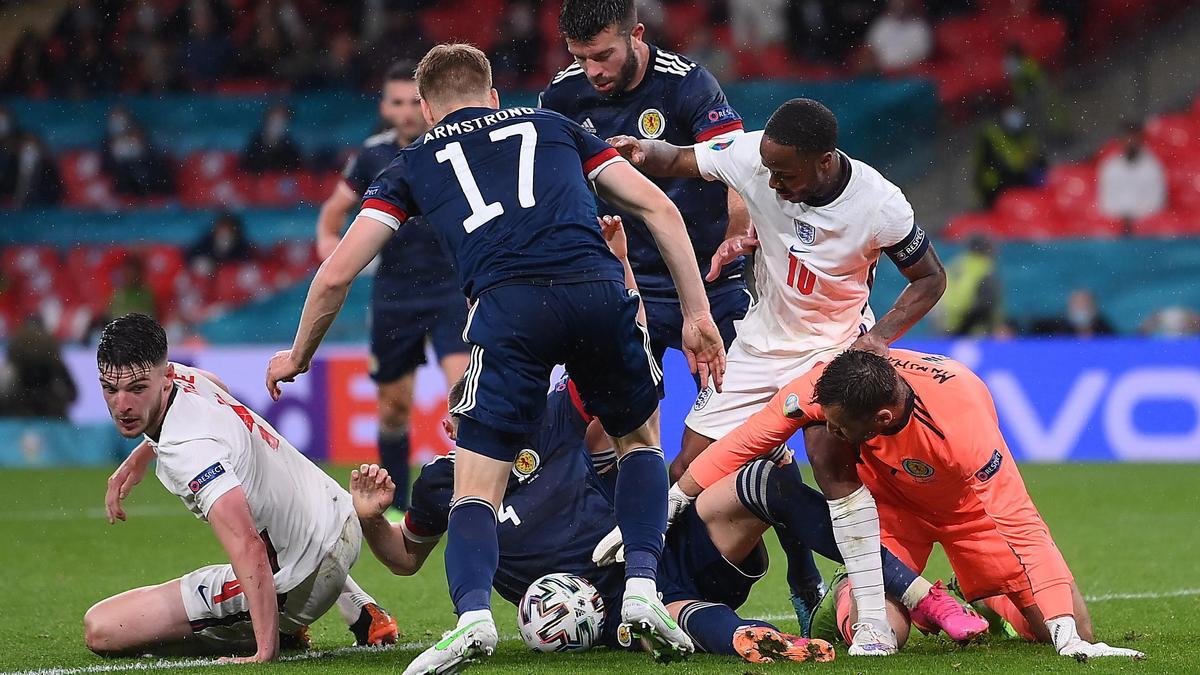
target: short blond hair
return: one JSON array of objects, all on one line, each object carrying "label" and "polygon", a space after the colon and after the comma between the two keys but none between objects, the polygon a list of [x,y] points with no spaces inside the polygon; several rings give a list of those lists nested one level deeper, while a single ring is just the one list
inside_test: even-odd
[{"label": "short blond hair", "polygon": [[483,52],[470,44],[460,43],[449,43],[436,45],[422,58],[415,71],[415,77],[420,96],[431,103],[467,99],[486,94],[491,90],[493,81],[490,62]]}]

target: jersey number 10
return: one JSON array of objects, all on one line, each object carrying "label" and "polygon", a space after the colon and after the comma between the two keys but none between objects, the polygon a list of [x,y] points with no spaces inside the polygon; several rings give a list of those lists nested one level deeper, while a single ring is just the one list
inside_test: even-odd
[{"label": "jersey number 10", "polygon": [[[439,163],[450,162],[456,177],[472,211],[471,215],[462,222],[465,232],[470,233],[505,213],[500,201],[486,204],[459,142],[452,142],[434,155]],[[492,142],[498,142],[519,135],[521,140],[518,171],[518,200],[522,208],[532,208],[536,203],[533,185],[533,175],[537,137],[536,128],[532,122],[523,122],[494,130],[488,135]]]}]

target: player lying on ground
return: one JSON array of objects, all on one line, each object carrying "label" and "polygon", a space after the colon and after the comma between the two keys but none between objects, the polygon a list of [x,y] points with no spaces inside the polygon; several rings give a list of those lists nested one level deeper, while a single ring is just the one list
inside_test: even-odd
[{"label": "player lying on ground", "polygon": [[616,496],[616,512],[629,547],[622,615],[639,633],[682,655],[692,651],[690,639],[664,617],[655,582],[665,525],[667,480],[659,438],[657,386],[662,375],[648,349],[646,333],[636,321],[638,302],[624,287],[624,271],[601,237],[590,180],[605,200],[637,214],[652,230],[677,286],[685,313],[683,345],[704,382],[711,375],[719,388],[724,371],[724,348],[711,315],[693,250],[676,206],[602,141],[558,113],[528,108],[500,109],[487,56],[469,45],[438,45],[423,58],[416,71],[423,113],[432,128],[417,142],[403,149],[366,192],[362,211],[312,283],[292,349],[278,353],[268,365],[267,388],[277,398],[280,384],[303,373],[346,297],[350,283],[410,216],[424,215],[453,255],[464,293],[473,304],[464,338],[473,346],[465,396],[454,412],[460,416],[454,504],[449,517],[446,555],[448,584],[458,617],[457,627],[410,664],[407,673],[442,672],[492,652],[498,638],[490,610],[491,586],[498,562],[497,514],[515,458],[539,425],[553,367],[561,362],[569,369],[589,410],[598,416],[626,466]]},{"label": "player lying on ground", "polygon": [[347,575],[360,551],[362,534],[346,491],[299,452],[258,415],[239,403],[213,374],[168,361],[166,333],[151,317],[132,313],[107,324],[101,335],[97,356],[100,385],[117,429],[125,438],[145,438],[110,479],[105,501],[109,523],[127,518],[120,503],[141,480],[150,462],[157,458],[156,475],[199,518],[208,521],[231,563],[204,567],[175,580],[124,592],[95,604],[84,616],[85,640],[90,650],[102,655],[138,655],[147,653],[254,654],[233,661],[270,661],[278,656],[281,645],[307,647],[306,628],[336,603],[359,644],[394,643],[397,635],[396,623]]},{"label": "player lying on ground", "polygon": [[[1050,643],[1065,656],[1144,656],[1139,652],[1095,642],[1090,617],[1069,569],[1033,503],[998,426],[994,404],[984,383],[965,366],[946,357],[894,349],[889,357],[851,349],[784,387],[763,410],[698,456],[679,483],[680,492],[693,496],[752,459],[768,453],[806,425],[824,424],[832,434],[856,449],[842,459],[855,470],[863,485],[843,501],[832,517],[859,522],[854,546],[867,556],[877,545],[871,530],[876,527],[886,548],[911,568],[923,571],[935,542],[942,545],[967,601],[981,600],[1028,638]],[[879,644],[888,645],[888,636],[880,635]],[[881,597],[882,589],[866,590]]]}]

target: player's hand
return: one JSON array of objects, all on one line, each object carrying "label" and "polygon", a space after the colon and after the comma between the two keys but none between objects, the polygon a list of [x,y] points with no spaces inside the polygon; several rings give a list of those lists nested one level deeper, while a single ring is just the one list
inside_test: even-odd
[{"label": "player's hand", "polygon": [[704,279],[710,282],[717,279],[723,267],[740,256],[747,254],[758,248],[760,244],[759,240],[753,235],[738,235],[725,240],[718,248],[711,259],[710,270]]},{"label": "player's hand", "polygon": [[110,524],[115,524],[116,520],[127,521],[127,516],[122,506],[122,501],[129,495],[133,488],[143,480],[146,468],[126,459],[108,479],[105,500],[106,517]]},{"label": "player's hand", "polygon": [[266,386],[273,400],[279,400],[281,393],[280,383],[287,382],[293,382],[296,376],[307,372],[308,364],[298,364],[294,361],[292,349],[277,352],[271,359],[268,365],[266,376]]},{"label": "player's hand", "polygon": [[620,216],[606,215],[598,218],[601,229],[611,251],[617,258],[623,260],[628,258],[628,249],[627,238],[623,228],[622,220]]},{"label": "player's hand", "polygon": [[620,155],[635,166],[641,166],[645,160],[646,156],[645,152],[641,145],[639,140],[631,136],[626,136],[622,135],[607,139],[608,143],[617,150]]},{"label": "player's hand", "polygon": [[335,233],[324,231],[320,231],[317,235],[317,240],[316,242],[318,254],[321,260],[328,259],[342,239]]},{"label": "player's hand", "polygon": [[857,339],[849,348],[855,350],[871,352],[886,358],[889,354],[890,348],[886,340],[869,331]]},{"label": "player's hand", "polygon": [[699,375],[699,386],[703,389],[711,377],[715,391],[721,392],[726,364],[726,355],[721,335],[710,314],[706,312],[702,316],[686,319],[683,330],[682,345],[690,370]]},{"label": "player's hand", "polygon": [[392,505],[396,487],[394,482],[387,470],[376,464],[363,464],[357,469],[352,471],[351,476],[350,490],[355,511],[359,518],[366,519],[380,516]]},{"label": "player's hand", "polygon": [[593,563],[600,567],[624,562],[624,552],[622,535],[618,527],[614,527],[595,547],[592,554]]},{"label": "player's hand", "polygon": [[1124,648],[1113,647],[1104,643],[1090,643],[1084,640],[1078,635],[1076,623],[1073,617],[1069,615],[1046,621],[1057,652],[1061,655],[1081,660],[1092,658],[1115,657],[1126,657],[1135,660],[1145,659],[1145,654],[1136,650]]},{"label": "player's hand", "polygon": [[277,660],[278,654],[257,653],[251,656],[241,657],[221,657],[217,659],[217,663],[222,664],[237,664],[260,663],[265,663]]}]

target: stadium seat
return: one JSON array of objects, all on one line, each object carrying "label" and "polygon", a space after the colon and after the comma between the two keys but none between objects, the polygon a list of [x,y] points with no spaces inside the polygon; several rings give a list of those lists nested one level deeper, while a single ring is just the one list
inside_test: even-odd
[{"label": "stadium seat", "polygon": [[1096,213],[1098,207],[1096,193],[1097,176],[1095,167],[1089,164],[1064,164],[1051,167],[1047,175],[1046,188],[1053,197],[1057,209],[1066,216]]},{"label": "stadium seat", "polygon": [[1024,51],[1042,64],[1056,65],[1060,61],[1066,41],[1066,29],[1064,23],[1057,18],[1031,15],[1007,18],[1001,25],[1006,43],[1019,43]]},{"label": "stadium seat", "polygon": [[982,235],[994,238],[1000,234],[995,214],[985,211],[964,213],[952,218],[941,234],[942,238],[951,241],[960,241],[975,235]]},{"label": "stadium seat", "polygon": [[1200,147],[1200,124],[1189,115],[1185,114],[1157,115],[1145,123],[1145,143],[1150,146],[1165,164],[1169,164],[1192,157]]},{"label": "stadium seat", "polygon": [[431,42],[466,41],[487,52],[493,48],[500,34],[506,8],[506,0],[474,0],[469,4],[469,8],[464,8],[463,4],[450,0],[443,0],[435,7],[424,11],[418,18],[419,24]]},{"label": "stadium seat", "polygon": [[1060,227],[1060,216],[1056,210],[1053,198],[1044,190],[1039,188],[1012,188],[1000,195],[995,204],[995,211],[1002,233],[1013,239],[1040,239],[1053,238]]},{"label": "stadium seat", "polygon": [[246,182],[252,186],[247,199],[252,205],[267,207],[283,207],[295,205],[300,199],[300,191],[301,173],[278,173],[274,172],[252,177],[246,176]]},{"label": "stadium seat", "polygon": [[189,154],[185,159],[178,179],[181,201],[189,207],[239,206],[245,203],[245,189],[238,165],[238,157],[235,152],[223,151],[207,151]]},{"label": "stadium seat", "polygon": [[1167,167],[1169,189],[1168,204],[1172,209],[1200,211],[1200,157],[1194,157]]},{"label": "stadium seat", "polygon": [[1200,235],[1200,212],[1196,211],[1168,210],[1138,220],[1133,224],[1132,233],[1137,236],[1174,238],[1179,237],[1192,237]]},{"label": "stadium seat", "polygon": [[1125,225],[1122,220],[1104,215],[1097,210],[1072,213],[1060,213],[1056,236],[1067,238],[1100,239],[1112,239],[1119,238],[1125,235]]},{"label": "stadium seat", "polygon": [[942,59],[954,59],[960,57],[973,57],[989,52],[999,55],[1003,48],[1000,40],[1001,34],[997,22],[990,18],[978,15],[970,15],[946,19],[935,26],[935,37],[938,55]]},{"label": "stadium seat", "polygon": [[58,252],[50,246],[34,245],[23,245],[19,246],[7,246],[0,249],[0,270],[8,277],[29,277],[39,270],[50,269],[56,269],[60,267]]},{"label": "stadium seat", "polygon": [[119,205],[111,180],[102,171],[102,159],[99,152],[90,150],[63,153],[59,161],[64,187],[64,205],[79,208],[115,209]]}]

